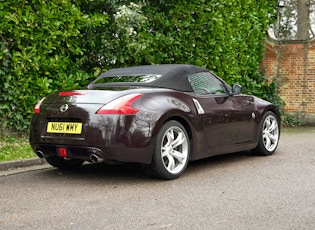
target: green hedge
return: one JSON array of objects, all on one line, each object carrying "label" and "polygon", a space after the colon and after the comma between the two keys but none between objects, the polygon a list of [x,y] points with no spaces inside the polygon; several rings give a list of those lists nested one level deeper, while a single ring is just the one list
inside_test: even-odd
[{"label": "green hedge", "polygon": [[16,1],[0,1],[0,85],[0,116],[3,120],[1,129],[12,128],[27,132],[33,108],[39,99],[54,91],[70,88],[77,88],[86,84],[93,76],[110,68],[144,64],[175,63],[188,63],[206,67],[216,73],[230,83],[240,83],[247,93],[251,93],[270,100],[277,100],[275,84],[268,84],[266,78],[257,72],[262,57],[266,28],[274,19],[276,1],[231,0],[227,1],[216,0],[168,1],[159,1],[81,0],[76,1],[66,0],[16,0]]},{"label": "green hedge", "polygon": [[136,4],[125,1],[125,5],[118,4],[115,9],[111,8],[110,26],[102,31],[98,31],[97,37],[102,38],[102,42],[95,53],[99,54],[103,58],[88,62],[86,66],[93,66],[95,73],[99,73],[108,69],[116,67],[145,64],[174,63],[189,63],[205,67],[215,72],[229,83],[238,83],[243,86],[244,92],[254,94],[274,102],[280,106],[281,102],[276,93],[276,87],[274,83],[269,84],[265,76],[258,71],[264,50],[264,43],[268,26],[274,22],[276,13],[276,1],[231,0],[227,1],[215,0],[167,1],[161,0],[159,1],[140,1]]},{"label": "green hedge", "polygon": [[0,44],[1,48],[0,55],[0,64],[1,68],[0,75],[0,116],[3,120],[1,128],[13,128],[20,131],[27,130],[29,125],[29,119],[32,113],[33,108],[39,99],[50,93],[59,89],[78,87],[86,82],[91,76],[82,70],[80,62],[84,56],[84,51],[82,48],[82,30],[92,29],[106,22],[107,17],[99,14],[85,15],[81,12],[80,8],[73,4],[68,0],[52,0],[48,1],[40,0],[17,0],[13,1],[0,1],[0,16],[1,20],[0,27]]}]

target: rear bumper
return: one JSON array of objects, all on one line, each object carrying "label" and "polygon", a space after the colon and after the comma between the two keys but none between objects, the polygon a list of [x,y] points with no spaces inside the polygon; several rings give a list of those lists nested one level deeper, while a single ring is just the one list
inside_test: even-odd
[{"label": "rear bumper", "polygon": [[[35,153],[41,158],[46,158],[50,156],[57,156],[70,159],[79,159],[96,163],[97,161],[101,161],[106,163],[115,162],[132,162],[149,164],[152,159],[152,155],[150,154],[154,151],[148,146],[144,148],[126,148],[126,147],[115,150],[111,148],[107,148],[103,149],[95,147],[76,146],[70,145],[54,145],[41,143],[39,144],[32,144],[32,147]],[[60,149],[64,149],[67,151],[64,153],[60,153]],[[95,160],[95,158],[99,158],[99,160]]]},{"label": "rear bumper", "polygon": [[82,134],[78,135],[54,134],[47,133],[47,119],[40,115],[33,115],[31,122],[30,143],[35,153],[40,157],[56,156],[60,155],[58,148],[65,148],[67,153],[67,158],[87,160],[85,161],[91,161],[91,155],[94,154],[106,161],[134,162],[141,163],[151,163],[154,150],[154,143],[155,137],[152,137],[152,127],[156,124],[143,120],[141,114],[133,116],[115,116],[91,115],[85,124],[83,121],[83,127]]}]

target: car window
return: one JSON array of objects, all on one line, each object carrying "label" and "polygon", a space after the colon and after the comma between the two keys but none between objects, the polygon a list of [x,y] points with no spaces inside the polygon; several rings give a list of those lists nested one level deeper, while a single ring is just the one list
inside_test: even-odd
[{"label": "car window", "polygon": [[226,91],[224,86],[222,82],[212,74],[209,72],[200,72],[202,73],[197,73],[190,76],[189,77],[188,79],[195,93],[202,95],[213,94],[226,94]]},{"label": "car window", "polygon": [[136,75],[124,76],[120,76],[102,77],[97,79],[92,83],[95,84],[114,83],[148,83],[153,81],[161,77],[161,75],[155,74],[147,74],[143,75]]}]

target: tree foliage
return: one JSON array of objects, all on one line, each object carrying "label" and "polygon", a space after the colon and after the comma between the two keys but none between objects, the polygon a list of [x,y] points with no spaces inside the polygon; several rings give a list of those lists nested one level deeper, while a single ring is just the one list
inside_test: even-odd
[{"label": "tree foliage", "polygon": [[279,8],[278,15],[278,19],[273,26],[274,30],[274,35],[276,39],[281,40],[306,40],[314,38],[315,32],[315,0],[286,0]]},{"label": "tree foliage", "polygon": [[276,87],[274,83],[268,84],[266,78],[257,71],[263,54],[265,36],[267,27],[275,21],[277,1],[232,0],[223,2],[219,0],[165,1],[139,1],[116,5],[108,30],[100,32],[99,37],[103,37],[103,45],[98,47],[99,56],[95,64],[88,64],[98,73],[111,68],[116,67],[145,64],[174,63],[189,63],[205,67],[215,72],[229,83],[239,83],[243,85],[245,92],[254,94],[269,100],[279,99],[275,95]]},{"label": "tree foliage", "polygon": [[178,63],[184,63],[193,64],[205,67],[213,71],[230,83],[241,83],[246,91],[271,100],[274,95],[275,89],[274,83],[268,84],[266,78],[257,72],[263,54],[265,31],[274,19],[276,1],[231,0],[227,1],[214,0],[170,1],[159,0],[155,1],[144,0],[138,1],[106,0],[80,0],[76,1],[66,0],[52,0],[48,2],[43,0],[18,0],[13,3],[0,2],[1,21],[0,26],[0,61],[1,93],[0,97],[1,117],[5,117],[9,127],[15,127],[20,130],[26,130],[33,106],[40,98],[53,91],[68,88],[75,88],[85,84],[90,77],[111,68],[143,64]]},{"label": "tree foliage", "polygon": [[18,130],[26,130],[28,127],[29,120],[34,104],[42,97],[58,89],[77,87],[85,82],[90,76],[81,68],[80,63],[85,54],[81,44],[82,30],[90,30],[106,22],[107,16],[99,15],[95,14],[91,15],[86,15],[81,12],[80,8],[73,4],[68,0],[52,0],[48,1],[40,0],[18,0],[14,1],[0,1],[0,16],[1,20],[0,27],[0,44],[1,48],[0,55],[0,64],[1,68],[0,73],[0,117],[4,118],[2,124],[2,128],[15,128]]}]

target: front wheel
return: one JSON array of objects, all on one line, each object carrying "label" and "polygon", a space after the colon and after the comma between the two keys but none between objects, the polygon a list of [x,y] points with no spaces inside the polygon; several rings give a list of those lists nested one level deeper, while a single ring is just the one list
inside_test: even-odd
[{"label": "front wheel", "polygon": [[178,178],[183,172],[185,170],[189,160],[190,154],[190,144],[189,137],[183,125],[176,121],[172,120],[165,123],[160,130],[157,137],[153,159],[151,165],[144,165],[143,167],[146,173],[151,176],[167,180],[174,179]]},{"label": "front wheel", "polygon": [[259,155],[270,155],[274,153],[277,147],[280,135],[280,125],[278,120],[274,113],[270,111],[269,111],[264,114],[259,132],[260,132],[259,137],[259,141],[257,146],[254,151],[256,153]]}]

